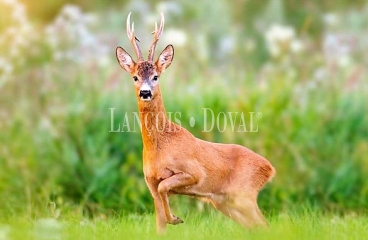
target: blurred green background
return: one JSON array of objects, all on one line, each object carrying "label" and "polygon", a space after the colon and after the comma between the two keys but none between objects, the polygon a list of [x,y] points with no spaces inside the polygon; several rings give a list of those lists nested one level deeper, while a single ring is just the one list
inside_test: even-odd
[{"label": "blurred green background", "polygon": [[[205,140],[244,145],[269,159],[277,170],[276,178],[260,193],[259,204],[268,213],[291,211],[305,207],[341,213],[353,211],[367,212],[368,206],[368,97],[368,1],[302,0],[271,0],[257,1],[245,0],[151,1],[92,1],[82,0],[68,1],[56,0],[50,1],[0,0],[0,216],[5,217],[20,213],[32,216],[57,216],[68,211],[77,211],[89,216],[153,211],[152,200],[143,178],[141,154],[142,146],[140,132],[110,133],[111,116],[109,108],[116,108],[114,118],[115,127],[123,122],[125,114],[138,111],[131,77],[121,69],[115,58],[115,47],[120,45],[133,54],[132,48],[125,33],[126,16],[130,11],[143,49],[147,55],[154,21],[159,21],[159,12],[164,11],[166,20],[165,30],[158,47],[158,52],[171,42],[175,48],[175,60],[160,80],[167,111],[181,112],[181,123],[196,136]],[[238,133],[231,130],[203,132],[203,108],[210,108],[215,112],[261,112],[263,117],[257,120],[259,132]],[[202,208],[190,199],[177,197],[172,201],[175,208]],[[189,126],[190,116],[197,121],[194,127]]]}]

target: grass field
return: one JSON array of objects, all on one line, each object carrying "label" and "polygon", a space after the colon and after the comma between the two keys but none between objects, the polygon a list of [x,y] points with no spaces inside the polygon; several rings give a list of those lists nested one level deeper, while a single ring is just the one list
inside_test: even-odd
[{"label": "grass field", "polygon": [[330,239],[338,240],[343,239],[355,239],[360,240],[366,238],[368,229],[368,217],[355,214],[349,214],[342,216],[306,211],[297,213],[281,214],[268,217],[270,225],[266,228],[246,230],[217,212],[212,211],[208,214],[199,214],[191,213],[184,217],[185,224],[173,226],[168,226],[166,234],[162,235],[157,235],[155,230],[154,215],[129,215],[122,217],[110,218],[106,219],[102,218],[98,218],[93,221],[81,218],[70,216],[57,220],[51,218],[34,220],[20,217],[10,219],[5,223],[1,223],[0,228],[0,239],[51,239],[90,240],[94,239],[99,240],[122,239],[141,240],[145,239],[149,240],[156,239],[184,239],[188,240],[209,239],[215,240],[232,239],[317,239],[319,240]]}]

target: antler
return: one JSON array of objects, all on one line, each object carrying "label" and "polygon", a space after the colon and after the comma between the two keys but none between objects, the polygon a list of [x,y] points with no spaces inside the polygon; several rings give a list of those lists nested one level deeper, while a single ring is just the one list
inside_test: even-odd
[{"label": "antler", "polygon": [[127,33],[128,37],[130,40],[133,46],[135,52],[138,58],[138,61],[142,61],[144,60],[142,54],[142,53],[138,45],[139,39],[135,36],[134,29],[134,21],[131,25],[130,22],[131,11],[128,15],[127,20]]},{"label": "antler", "polygon": [[155,31],[151,33],[155,35],[154,36],[152,44],[150,48],[148,57],[148,61],[153,61],[153,58],[156,46],[159,39],[163,31],[164,27],[164,15],[161,11],[160,15],[161,15],[160,25],[158,29],[157,26],[157,21],[155,24]]}]

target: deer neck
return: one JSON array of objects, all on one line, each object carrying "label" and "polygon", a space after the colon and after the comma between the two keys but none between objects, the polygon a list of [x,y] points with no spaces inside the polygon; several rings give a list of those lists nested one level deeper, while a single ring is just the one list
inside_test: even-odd
[{"label": "deer neck", "polygon": [[142,134],[143,145],[145,148],[149,148],[157,146],[159,142],[160,137],[162,137],[166,131],[166,130],[170,124],[169,118],[168,120],[167,116],[166,111],[164,106],[161,93],[159,88],[156,89],[157,93],[156,95],[150,102],[145,102],[138,100],[138,106],[140,114],[140,119],[142,127],[141,135]]}]

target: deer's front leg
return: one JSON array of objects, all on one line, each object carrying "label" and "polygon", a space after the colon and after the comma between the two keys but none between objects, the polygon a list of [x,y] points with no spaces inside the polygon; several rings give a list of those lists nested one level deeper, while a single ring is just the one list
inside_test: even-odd
[{"label": "deer's front leg", "polygon": [[155,211],[156,215],[156,228],[157,232],[162,233],[165,231],[166,227],[166,217],[162,203],[161,199],[158,193],[158,187],[159,181],[154,178],[148,178],[146,177],[145,179],[148,187],[152,196],[154,200]]},{"label": "deer's front leg", "polygon": [[175,189],[178,189],[193,185],[198,181],[189,174],[182,172],[179,173],[175,174],[161,181],[158,186],[158,193],[161,199],[163,208],[164,208],[164,212],[166,217],[167,223],[174,224],[184,223],[183,222],[179,217],[174,216],[171,212],[169,204],[169,200],[168,193],[171,191],[175,192]]}]

